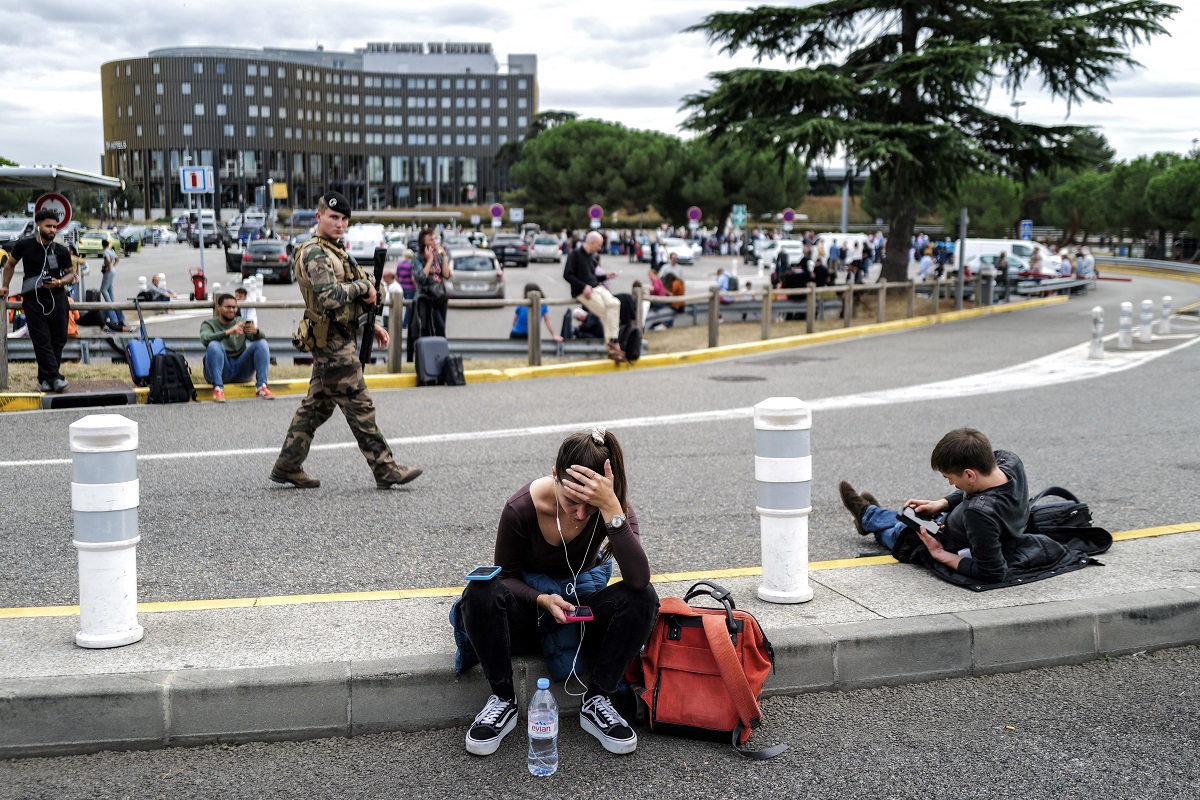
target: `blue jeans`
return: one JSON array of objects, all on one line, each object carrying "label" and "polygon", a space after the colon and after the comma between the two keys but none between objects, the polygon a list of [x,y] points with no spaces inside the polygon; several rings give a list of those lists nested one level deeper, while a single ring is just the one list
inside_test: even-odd
[{"label": "blue jeans", "polygon": [[269,347],[265,338],[248,342],[243,354],[232,358],[228,356],[222,343],[214,340],[208,344],[204,358],[203,369],[204,379],[215,388],[223,388],[226,381],[237,383],[245,381],[254,373],[256,380],[256,388],[260,388],[267,384],[270,358]]},{"label": "blue jeans", "polygon": [[[100,292],[102,299],[108,302],[115,302],[113,286],[114,278],[114,272],[111,271],[106,273],[102,273]],[[118,309],[103,312],[105,323],[111,327],[125,326],[125,318],[123,312]]]},{"label": "blue jeans", "polygon": [[905,528],[904,524],[897,519],[897,511],[884,509],[871,504],[864,512],[861,520],[863,529],[872,534],[878,543],[886,549],[891,550],[899,533]]}]

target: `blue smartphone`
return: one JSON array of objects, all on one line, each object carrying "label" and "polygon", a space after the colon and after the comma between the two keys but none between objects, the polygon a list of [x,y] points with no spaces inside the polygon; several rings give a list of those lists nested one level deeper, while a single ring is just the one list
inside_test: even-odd
[{"label": "blue smartphone", "polygon": [[476,580],[483,581],[490,580],[498,575],[501,571],[501,566],[490,565],[488,566],[478,566],[465,575],[466,580]]}]

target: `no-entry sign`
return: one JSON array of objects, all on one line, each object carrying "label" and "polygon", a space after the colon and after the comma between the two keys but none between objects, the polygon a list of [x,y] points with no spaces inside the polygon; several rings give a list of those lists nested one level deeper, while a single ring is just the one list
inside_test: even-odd
[{"label": "no-entry sign", "polygon": [[598,220],[602,219],[603,213],[603,208],[599,205],[593,205],[589,207],[588,212],[589,217],[594,220]]},{"label": "no-entry sign", "polygon": [[60,216],[58,229],[65,229],[71,219],[72,213],[70,204],[66,197],[58,193],[47,193],[39,197],[35,204],[35,215],[45,209],[57,212]]},{"label": "no-entry sign", "polygon": [[504,215],[504,207],[498,203],[490,205],[490,214],[494,219],[498,220]]}]

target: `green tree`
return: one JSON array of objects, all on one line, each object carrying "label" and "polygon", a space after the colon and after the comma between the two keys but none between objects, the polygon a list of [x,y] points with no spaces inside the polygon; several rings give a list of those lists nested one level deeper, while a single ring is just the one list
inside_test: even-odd
[{"label": "green tree", "polygon": [[1148,212],[1156,221],[1159,228],[1178,231],[1195,226],[1200,219],[1200,161],[1189,159],[1180,161],[1149,180],[1146,186],[1145,199]]},{"label": "green tree", "polygon": [[1090,234],[1105,230],[1111,226],[1112,173],[1086,170],[1074,175],[1051,190],[1042,210],[1045,222],[1065,230],[1065,242],[1073,242],[1080,231],[1085,242]]},{"label": "green tree", "polygon": [[579,116],[575,112],[552,110],[548,110],[534,115],[523,137],[509,140],[499,147],[493,158],[493,163],[498,166],[510,167],[519,160],[522,147],[525,142],[537,137],[540,133],[564,123],[575,120]]},{"label": "green tree", "polygon": [[[0,194],[0,213],[25,213],[28,200],[28,192],[16,189],[1,189]],[[16,162],[0,157],[0,166],[20,166]]]},{"label": "green tree", "polygon": [[587,222],[586,209],[593,204],[598,204],[611,211],[644,209],[664,196],[670,184],[681,143],[678,138],[655,132],[630,130],[621,125],[597,120],[567,121],[525,141],[519,160],[512,166],[511,175],[519,182],[537,214],[550,224],[578,226]]},{"label": "green tree", "polygon": [[654,203],[656,210],[677,225],[686,222],[686,210],[694,205],[703,209],[707,222],[723,225],[735,204],[745,204],[750,213],[774,212],[790,206],[799,206],[807,192],[807,178],[802,164],[792,156],[782,159],[768,151],[748,147],[736,142],[715,143],[703,138],[695,138],[683,143],[675,167],[673,180],[661,199]]},{"label": "green tree", "polygon": [[[1180,161],[1182,157],[1174,153],[1160,152],[1150,156],[1141,156],[1131,161],[1118,164],[1112,169],[1111,188],[1112,223],[1117,229],[1128,228],[1135,238],[1142,238],[1159,225],[1147,202],[1147,187],[1151,180]],[[1160,231],[1160,248],[1163,243],[1163,237]]]},{"label": "green tree", "polygon": [[[934,207],[969,175],[982,170],[1017,176],[1080,161],[1068,144],[1084,129],[1075,125],[1046,126],[1017,121],[982,107],[995,82],[1015,95],[1031,78],[1069,105],[1086,100],[1102,101],[1106,79],[1136,63],[1126,52],[1130,45],[1166,32],[1161,23],[1178,12],[1177,6],[1146,0],[832,0],[803,7],[766,7],[711,15],[694,28],[730,54],[747,48],[758,58],[783,58],[792,69],[745,68],[713,74],[715,89],[683,98],[691,113],[686,125],[715,139],[733,139],[801,157],[806,164],[845,158],[872,171],[872,181],[889,189],[886,207],[892,241],[908,242],[921,204]],[[882,276],[889,280],[904,280],[907,274],[907,247],[889,248]]]},{"label": "green tree", "polygon": [[968,208],[969,227],[973,235],[1002,238],[1011,237],[1020,212],[1025,190],[1021,184],[1007,176],[985,173],[976,173],[965,176],[952,194],[944,196],[940,208],[941,215],[949,230],[958,216],[961,208]]}]

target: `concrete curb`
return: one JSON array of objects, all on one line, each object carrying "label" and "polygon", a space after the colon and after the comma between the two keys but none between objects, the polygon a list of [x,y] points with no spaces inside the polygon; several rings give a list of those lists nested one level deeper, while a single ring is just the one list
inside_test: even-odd
[{"label": "concrete curb", "polygon": [[[466,371],[465,376],[468,383],[485,383],[551,377],[600,374],[670,366],[751,355],[783,349],[908,329],[996,314],[1036,308],[1068,302],[1065,295],[975,309],[967,309],[881,323],[866,324],[816,333],[642,357],[636,362],[618,365],[608,360],[583,361],[538,367],[521,367],[502,370],[490,369]],[[0,392],[0,412],[38,410],[42,403],[42,393]],[[369,389],[406,389],[417,387],[415,374],[367,374],[366,381]],[[304,395],[308,392],[309,378],[279,381],[271,381],[269,385],[277,396]],[[226,399],[251,399],[256,397],[254,384],[226,384]],[[199,401],[212,401],[212,387],[206,384],[196,384]],[[146,404],[149,390],[145,387],[131,388],[139,404]]]},{"label": "concrete curb", "polygon": [[[288,666],[17,679],[0,684],[0,757],[56,755],[114,749],[142,749],[225,741],[292,740],[463,725],[473,719],[488,691],[479,668],[454,680],[452,653],[388,659]],[[768,678],[764,694],[783,695],[862,688],[1080,663],[1107,656],[1200,643],[1200,589],[1165,589],[1094,598],[903,618],[816,625],[766,630],[776,652],[777,672]],[[514,660],[519,704],[524,705],[544,667],[539,656]],[[579,701],[554,687],[564,710],[574,710]]]}]

